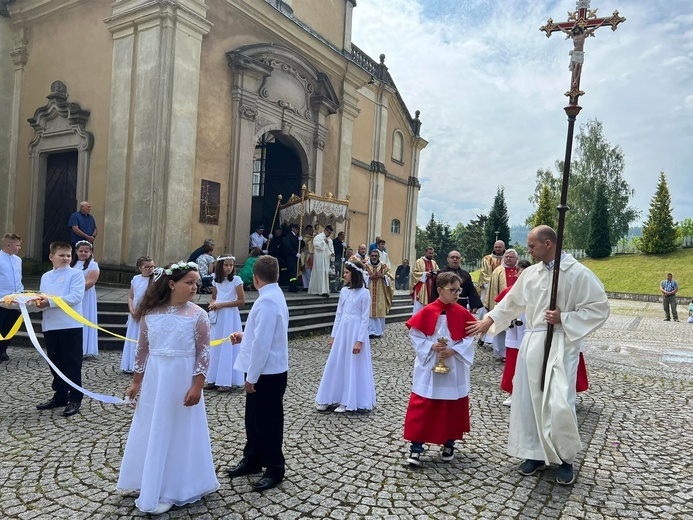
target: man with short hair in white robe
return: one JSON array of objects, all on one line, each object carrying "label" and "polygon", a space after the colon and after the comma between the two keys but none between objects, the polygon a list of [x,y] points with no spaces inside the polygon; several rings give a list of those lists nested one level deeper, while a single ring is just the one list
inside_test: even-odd
[{"label": "man with short hair in white robe", "polygon": [[314,250],[313,265],[308,289],[308,293],[329,297],[330,290],[329,283],[329,275],[330,263],[334,260],[335,254],[330,236],[333,231],[332,225],[327,225],[324,230],[313,238],[313,246]]},{"label": "man with short hair in white robe", "polygon": [[[467,327],[467,335],[488,332],[493,335],[508,327],[510,320],[526,313],[526,330],[519,352],[514,379],[508,445],[508,454],[526,460],[517,468],[522,475],[531,475],[546,468],[546,463],[559,464],[556,480],[559,485],[571,485],[575,479],[572,463],[582,448],[574,405],[581,340],[604,324],[609,315],[609,303],[601,281],[592,272],[565,252],[561,257],[556,307],[554,311],[549,310],[556,245],[556,234],[549,226],[539,226],[531,231],[528,237],[528,250],[537,262],[524,271],[500,303],[480,321]],[[546,371],[544,392],[541,385],[546,330],[549,323],[555,326]]]}]

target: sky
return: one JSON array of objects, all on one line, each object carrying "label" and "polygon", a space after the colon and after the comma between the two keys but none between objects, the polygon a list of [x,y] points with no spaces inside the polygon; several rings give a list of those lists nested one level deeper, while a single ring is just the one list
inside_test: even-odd
[{"label": "sky", "polygon": [[[539,29],[550,17],[556,22],[564,21],[576,5],[574,0],[359,0],[353,12],[352,41],[376,60],[384,52],[388,68],[410,112],[421,110],[421,136],[430,143],[421,153],[418,223],[424,226],[432,213],[452,226],[461,221],[464,225],[480,213],[488,214],[498,186],[503,186],[511,224],[522,224],[534,208],[528,199],[534,192],[537,168],[554,168],[565,153],[567,118],[564,112],[570,83],[569,52],[574,45],[558,32],[548,38]],[[614,31],[603,26],[585,44],[585,62],[582,69],[580,106],[575,131],[593,117],[601,120],[605,137],[612,146],[620,145],[626,157],[625,179],[636,192],[630,204],[641,210],[641,217],[630,225],[639,226],[647,217],[650,201],[655,192],[660,171],[664,171],[671,194],[674,220],[693,216],[693,5],[689,0],[591,0],[600,17],[610,16],[615,9],[627,20]]]}]

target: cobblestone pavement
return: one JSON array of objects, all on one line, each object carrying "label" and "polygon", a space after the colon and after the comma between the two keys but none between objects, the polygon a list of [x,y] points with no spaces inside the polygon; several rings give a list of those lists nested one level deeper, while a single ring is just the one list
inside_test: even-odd
[{"label": "cobblestone pavement", "polygon": [[[251,480],[245,477],[229,481],[224,470],[240,459],[243,442],[243,396],[240,390],[225,394],[205,392],[213,447],[221,490],[188,507],[176,508],[161,518],[439,518],[693,518],[693,467],[690,460],[693,441],[693,324],[663,322],[659,304],[613,301],[609,323],[586,342],[585,350],[592,388],[579,396],[577,410],[584,447],[576,463],[578,481],[568,489],[555,484],[555,468],[533,477],[523,477],[516,472],[518,461],[505,455],[508,415],[499,386],[502,367],[485,348],[479,349],[472,373],[472,429],[450,464],[439,461],[438,447],[428,447],[421,470],[403,465],[407,447],[402,438],[403,419],[411,381],[412,353],[403,324],[388,325],[386,338],[373,341],[378,407],[373,412],[340,414],[315,412],[313,400],[327,355],[326,335],[291,341],[291,368],[286,401],[286,430],[287,480],[278,488],[259,495],[251,491]],[[49,371],[30,348],[10,348],[11,362],[0,365],[1,416],[0,516],[4,518],[128,518],[144,516],[134,508],[134,497],[119,496],[114,489],[132,412],[130,408],[99,404],[86,398],[80,414],[65,420],[58,410],[39,412],[33,406],[49,397]],[[120,353],[104,351],[97,360],[85,363],[83,381],[90,390],[121,395],[130,379],[118,371]]]}]

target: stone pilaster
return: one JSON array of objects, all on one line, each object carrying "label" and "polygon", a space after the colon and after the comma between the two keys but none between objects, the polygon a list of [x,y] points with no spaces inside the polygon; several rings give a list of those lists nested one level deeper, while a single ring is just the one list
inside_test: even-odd
[{"label": "stone pilaster", "polygon": [[420,112],[417,110],[415,114],[414,127],[416,133],[412,139],[411,144],[410,176],[408,180],[407,197],[407,207],[405,215],[403,253],[405,258],[416,258],[416,245],[415,247],[418,208],[418,197],[421,186],[418,178],[420,158],[420,152],[427,146],[428,142],[419,135],[421,124],[419,118]]},{"label": "stone pilaster", "polygon": [[262,125],[258,120],[257,93],[264,78],[272,74],[272,68],[238,52],[231,52],[226,55],[233,74],[232,94],[233,121],[230,180],[228,206],[228,221],[226,242],[231,250],[240,254],[248,251],[248,239],[251,222],[252,196],[252,184],[247,173],[253,171],[253,158],[256,142],[256,133]]},{"label": "stone pilaster", "polygon": [[337,198],[341,199],[345,199],[350,192],[350,187],[351,167],[353,152],[353,134],[354,122],[359,113],[356,86],[346,81],[345,80],[342,98],[342,102],[340,114],[340,131],[339,164],[337,183]]},{"label": "stone pilaster", "polygon": [[[15,193],[17,177],[17,162],[19,127],[19,117],[25,73],[25,69],[28,58],[28,42],[23,36],[23,31],[21,30],[13,42],[13,47],[9,54],[13,63],[14,75],[12,85],[12,95],[7,128],[8,134],[6,153],[6,161],[4,165],[1,179],[5,188],[3,195],[0,199],[3,208],[0,216],[5,230],[14,230]],[[9,20],[2,20],[9,28]]]},{"label": "stone pilaster", "polygon": [[113,16],[105,20],[114,38],[109,153],[109,173],[104,232],[104,262],[114,264],[133,264],[138,256],[147,253],[153,255],[157,262],[173,261],[185,257],[190,249],[193,200],[201,43],[203,36],[209,32],[211,25],[206,19],[207,6],[203,0],[117,0],[113,5]]}]

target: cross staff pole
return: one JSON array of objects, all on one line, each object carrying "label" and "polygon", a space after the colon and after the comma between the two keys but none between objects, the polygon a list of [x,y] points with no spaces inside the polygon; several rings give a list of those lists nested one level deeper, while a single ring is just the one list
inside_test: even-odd
[{"label": "cross staff pole", "polygon": [[[569,208],[567,202],[575,120],[582,108],[578,105],[579,97],[585,93],[580,90],[580,83],[582,67],[584,60],[584,44],[587,37],[593,37],[596,30],[603,26],[611,26],[612,31],[616,31],[618,25],[626,19],[619,16],[618,11],[614,11],[613,15],[608,18],[597,18],[597,9],[590,9],[591,0],[576,0],[576,11],[568,13],[568,22],[554,23],[551,17],[546,24],[539,29],[546,33],[547,39],[554,32],[561,32],[567,34],[566,39],[573,39],[574,48],[570,53],[570,63],[571,79],[570,90],[564,94],[569,98],[569,105],[564,109],[568,117],[568,127],[561,192],[560,204],[557,208],[559,215],[553,273],[549,310],[554,311],[556,307],[560,268],[560,264],[565,223],[565,215]],[[554,331],[554,324],[548,324],[544,347],[544,352],[541,382],[541,391],[545,388],[546,371],[550,354]]]}]

